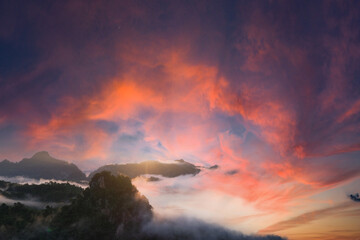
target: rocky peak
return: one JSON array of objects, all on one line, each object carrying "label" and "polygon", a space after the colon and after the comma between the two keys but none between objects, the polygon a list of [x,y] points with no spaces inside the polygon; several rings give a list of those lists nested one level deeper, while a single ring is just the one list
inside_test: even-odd
[{"label": "rocky peak", "polygon": [[36,153],[30,158],[33,159],[47,159],[52,158],[48,152],[46,151],[41,151]]}]

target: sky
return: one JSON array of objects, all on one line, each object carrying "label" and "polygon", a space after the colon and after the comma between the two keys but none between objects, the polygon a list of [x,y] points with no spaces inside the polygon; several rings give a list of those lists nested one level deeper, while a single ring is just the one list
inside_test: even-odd
[{"label": "sky", "polygon": [[141,162],[147,160],[171,161],[179,158],[201,166],[219,165],[219,169],[202,171],[198,176],[172,179],[147,184],[141,179],[135,180],[139,189],[162,214],[182,214],[204,219],[234,229],[250,233],[277,234],[293,239],[360,239],[360,203],[351,200],[348,195],[360,192],[360,1],[143,1],[128,1],[0,1],[0,159],[18,161],[45,149],[53,156],[73,162],[83,170],[91,170],[109,163]]}]

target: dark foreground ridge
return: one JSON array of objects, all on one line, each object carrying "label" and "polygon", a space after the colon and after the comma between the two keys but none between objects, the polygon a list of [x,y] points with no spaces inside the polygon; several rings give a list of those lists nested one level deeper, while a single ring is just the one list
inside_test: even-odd
[{"label": "dark foreground ridge", "polygon": [[108,172],[102,172],[94,176],[87,188],[67,205],[57,208],[53,208],[48,206],[44,209],[37,209],[28,207],[20,203],[10,206],[3,204],[0,207],[0,239],[90,239],[134,239],[139,232],[141,227],[145,222],[149,222],[152,217],[152,208],[148,201],[145,197],[140,195],[135,186],[133,186],[130,179],[125,176],[113,176]]},{"label": "dark foreground ridge", "polygon": [[30,178],[39,179],[41,178],[46,179],[64,180],[73,181],[77,181],[86,180],[86,176],[76,165],[62,160],[56,159],[50,156],[48,152],[43,151],[35,154],[30,158],[25,158],[21,161],[17,163],[14,163],[7,160],[0,162],[0,176],[11,177],[21,176]]},{"label": "dark foreground ridge", "polygon": [[30,199],[41,202],[50,203],[68,202],[75,198],[84,191],[82,188],[68,183],[62,183],[50,182],[38,185],[34,184],[22,184],[12,183],[0,180],[0,195],[13,200],[25,200]]},{"label": "dark foreground ridge", "polygon": [[4,204],[0,205],[0,239],[19,239],[28,240],[33,239],[66,240],[70,239],[77,240],[107,239],[142,240],[176,240],[180,239],[199,240],[281,240],[285,239],[277,236],[245,236],[240,233],[228,230],[221,227],[194,220],[175,219],[169,220],[164,219],[160,221],[153,218],[152,208],[147,199],[139,193],[135,186],[133,186],[129,177],[120,175],[116,177],[109,172],[96,173],[90,182],[89,186],[67,205],[55,208],[47,206],[43,209],[31,208],[20,203],[16,203],[11,206]]},{"label": "dark foreground ridge", "polygon": [[200,169],[194,165],[185,161],[181,159],[182,160],[176,160],[175,163],[163,163],[156,161],[147,161],[139,163],[118,164],[106,165],[101,167],[90,174],[89,176],[90,180],[96,173],[104,171],[108,171],[115,175],[119,175],[121,174],[129,176],[130,178],[134,178],[146,174],[159,175],[165,177],[170,177],[168,178],[177,177],[183,175],[195,175],[199,173]]}]

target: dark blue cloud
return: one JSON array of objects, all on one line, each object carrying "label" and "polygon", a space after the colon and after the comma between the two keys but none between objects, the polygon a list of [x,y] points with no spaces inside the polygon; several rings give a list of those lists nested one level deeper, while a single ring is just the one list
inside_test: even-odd
[{"label": "dark blue cloud", "polygon": [[118,123],[112,121],[102,120],[98,120],[97,122],[96,120],[96,125],[100,128],[104,130],[105,132],[109,134],[113,134],[117,132],[119,129]]},{"label": "dark blue cloud", "polygon": [[349,195],[350,199],[356,202],[360,202],[360,198],[359,193],[355,193],[357,194],[351,194]]}]

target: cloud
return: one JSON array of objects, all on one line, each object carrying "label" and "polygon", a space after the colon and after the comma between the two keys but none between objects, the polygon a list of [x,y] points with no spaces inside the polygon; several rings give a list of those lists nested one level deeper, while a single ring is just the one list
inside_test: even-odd
[{"label": "cloud", "polygon": [[224,174],[229,175],[234,175],[238,173],[238,171],[236,170],[232,170],[228,171]]},{"label": "cloud", "polygon": [[360,202],[360,200],[359,193],[355,193],[357,194],[351,194],[349,195],[350,199],[356,202]]},{"label": "cloud", "polygon": [[343,203],[326,208],[305,213],[287,220],[276,223],[265,228],[259,231],[259,233],[274,233],[301,226],[317,220],[331,216],[338,215],[347,215],[352,213],[356,216],[358,216],[358,209],[355,209],[357,213],[354,213],[354,209],[355,205],[352,203]]},{"label": "cloud", "polygon": [[0,205],[3,204],[12,205],[19,202],[27,206],[37,208],[43,208],[47,206],[50,206],[55,207],[63,205],[63,203],[43,202],[39,201],[35,198],[22,199],[22,200],[17,199],[15,200],[7,198],[0,194]]},{"label": "cloud", "polygon": [[[260,208],[280,209],[296,198],[305,197],[356,178],[359,172],[359,98],[358,71],[360,51],[358,33],[359,3],[326,2],[306,3],[279,3],[199,1],[189,3],[156,1],[150,4],[110,1],[106,4],[65,1],[42,5],[28,2],[20,8],[4,4],[0,16],[6,16],[8,26],[0,28],[3,66],[0,70],[0,133],[0,142],[4,143],[0,157],[18,159],[41,149],[45,149],[86,169],[92,169],[108,163],[135,162],[146,160],[170,160],[182,158],[190,162],[221,166],[221,171],[207,175],[197,188],[211,188],[235,195],[255,204]],[[235,169],[239,172],[230,176],[225,173]]]},{"label": "cloud", "polygon": [[208,240],[218,240],[222,239],[237,240],[280,240],[287,239],[278,236],[272,235],[263,236],[257,235],[244,235],[238,232],[229,230],[219,226],[203,222],[198,220],[186,218],[172,219],[156,219],[147,224],[143,227],[142,231],[144,235],[150,238],[175,240],[176,239]]},{"label": "cloud", "polygon": [[47,183],[51,182],[62,183],[67,183],[83,188],[85,188],[89,185],[86,183],[83,184],[81,183],[69,181],[64,181],[53,179],[34,179],[21,176],[13,177],[8,177],[0,176],[0,180],[2,180],[8,182],[22,184],[33,184],[38,185]]}]

